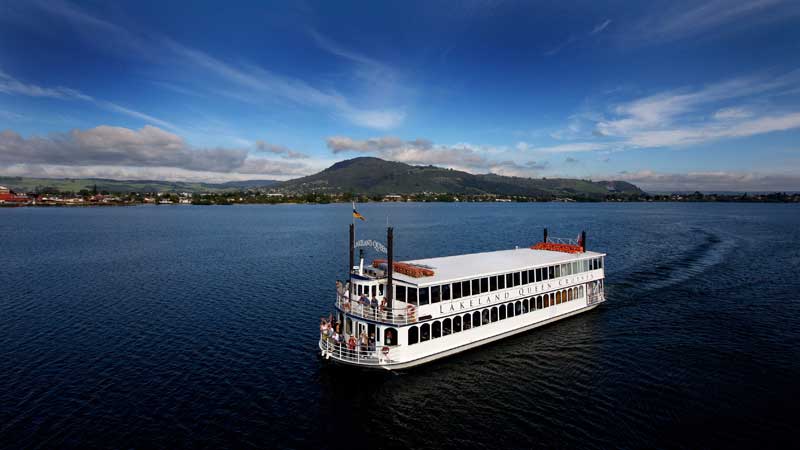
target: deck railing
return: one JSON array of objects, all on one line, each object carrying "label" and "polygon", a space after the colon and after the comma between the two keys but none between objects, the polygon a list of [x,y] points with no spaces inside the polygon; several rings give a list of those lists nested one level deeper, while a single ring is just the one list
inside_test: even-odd
[{"label": "deck railing", "polygon": [[361,365],[378,365],[390,363],[394,360],[393,356],[397,355],[398,346],[379,346],[375,348],[368,348],[358,345],[353,349],[349,348],[346,342],[342,343],[335,342],[332,338],[320,336],[320,347],[323,357],[328,358],[332,358],[346,362]]},{"label": "deck railing", "polygon": [[591,305],[605,301],[604,300],[604,298],[603,293],[599,292],[601,293],[597,293],[589,294],[587,297],[587,305]]},{"label": "deck railing", "polygon": [[[366,319],[389,324],[400,325],[405,325],[417,322],[417,310],[413,305],[407,304],[407,306],[398,308],[382,308],[379,306],[375,307],[360,303],[358,297],[352,297],[349,302],[345,296],[337,296],[337,305],[343,310],[352,314]],[[401,302],[394,302],[396,304]]]}]

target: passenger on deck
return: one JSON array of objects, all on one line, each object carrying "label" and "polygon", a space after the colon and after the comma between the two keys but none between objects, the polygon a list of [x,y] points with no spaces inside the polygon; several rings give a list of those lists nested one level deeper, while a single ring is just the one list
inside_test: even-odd
[{"label": "passenger on deck", "polygon": [[367,353],[369,343],[368,340],[367,334],[365,331],[361,333],[360,338],[360,347],[362,354],[362,356],[366,356],[366,351]]},{"label": "passenger on deck", "polygon": [[371,300],[370,305],[372,309],[372,312],[373,316],[377,316],[378,308],[379,304],[377,299],[374,295]]},{"label": "passenger on deck", "polygon": [[375,335],[374,333],[371,333],[369,337],[369,347],[368,347],[370,352],[374,352],[376,348],[376,344]]},{"label": "passenger on deck", "polygon": [[357,345],[354,335],[350,335],[347,345],[348,351],[352,357],[353,356]]}]

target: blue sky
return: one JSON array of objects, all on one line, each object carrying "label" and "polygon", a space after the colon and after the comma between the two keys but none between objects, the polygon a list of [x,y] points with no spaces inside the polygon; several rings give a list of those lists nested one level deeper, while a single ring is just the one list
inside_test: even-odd
[{"label": "blue sky", "polygon": [[650,190],[800,190],[800,3],[775,0],[686,2],[320,2],[126,2],[0,1],[0,175],[223,181],[245,179],[285,179],[313,173],[341,159],[369,155],[415,164],[432,164],[474,172],[536,177],[569,177],[628,180]]}]

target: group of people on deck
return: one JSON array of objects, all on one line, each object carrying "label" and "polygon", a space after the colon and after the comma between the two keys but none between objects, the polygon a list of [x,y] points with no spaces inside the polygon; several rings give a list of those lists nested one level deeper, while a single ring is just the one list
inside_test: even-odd
[{"label": "group of people on deck", "polygon": [[348,339],[341,332],[339,323],[335,321],[333,314],[326,318],[320,318],[320,333],[324,342],[333,344],[337,351],[347,353],[351,357],[355,357],[358,350],[358,355],[363,358],[373,353],[376,349],[376,340],[373,332],[368,336],[366,331],[362,331],[357,340],[355,335],[351,334]]},{"label": "group of people on deck", "polygon": [[[388,301],[384,295],[380,303],[374,293],[371,299],[365,293],[361,293],[356,303],[361,309],[362,315],[367,316],[378,317],[379,315],[383,316],[385,312],[391,313]],[[350,293],[350,282],[344,283],[339,280],[336,281],[337,293],[340,303],[351,311],[353,302]]]}]

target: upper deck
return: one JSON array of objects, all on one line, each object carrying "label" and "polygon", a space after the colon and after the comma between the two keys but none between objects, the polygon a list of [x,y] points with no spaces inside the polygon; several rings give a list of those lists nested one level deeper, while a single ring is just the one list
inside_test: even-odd
[{"label": "upper deck", "polygon": [[405,283],[421,287],[524,270],[606,256],[605,254],[591,251],[570,254],[556,251],[536,250],[525,247],[513,249],[423,259],[403,261],[407,263],[432,269],[435,275],[426,277],[414,277],[398,273],[394,273],[394,278]]}]

